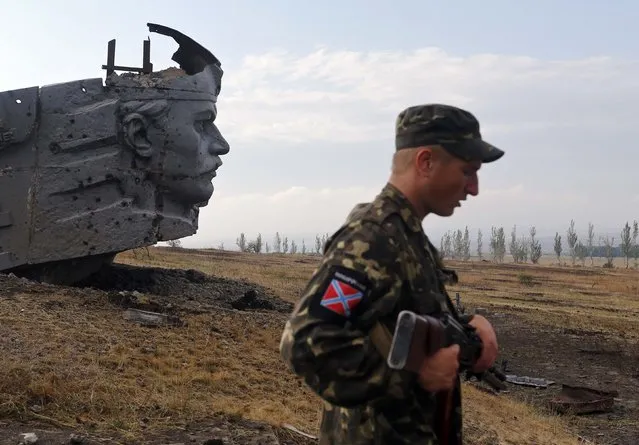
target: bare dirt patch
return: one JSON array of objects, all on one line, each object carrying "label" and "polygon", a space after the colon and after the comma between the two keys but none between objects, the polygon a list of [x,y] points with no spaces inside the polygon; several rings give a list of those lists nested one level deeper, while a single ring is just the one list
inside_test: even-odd
[{"label": "bare dirt patch", "polygon": [[[507,373],[551,380],[554,384],[544,389],[509,384],[510,396],[530,404],[541,412],[555,415],[548,402],[557,396],[563,384],[580,386],[607,391],[618,391],[610,412],[560,416],[575,427],[581,436],[602,444],[630,445],[639,443],[639,295],[634,291],[639,283],[639,272],[635,270],[615,269],[611,271],[523,265],[517,269],[513,266],[503,267],[492,264],[480,269],[473,264],[456,263],[452,265],[459,271],[462,281],[457,289],[466,303],[467,309],[480,308],[496,328],[500,344],[500,360],[507,361]],[[482,289],[481,283],[488,281],[487,274],[502,280],[502,287],[488,290]],[[522,275],[532,276],[537,285],[531,286],[531,280],[521,279]]]},{"label": "bare dirt patch", "polygon": [[559,327],[542,327],[532,324],[522,316],[511,313],[490,312],[486,314],[496,328],[500,341],[500,359],[506,361],[506,373],[550,380],[555,383],[546,388],[536,388],[509,384],[509,392],[517,399],[533,405],[543,412],[554,414],[548,402],[560,392],[562,384],[585,386],[593,389],[619,391],[619,397],[615,399],[612,411],[575,416],[569,415],[565,418],[576,426],[580,435],[606,444],[627,445],[636,444],[639,437],[639,350],[634,342],[591,331],[566,329]]}]

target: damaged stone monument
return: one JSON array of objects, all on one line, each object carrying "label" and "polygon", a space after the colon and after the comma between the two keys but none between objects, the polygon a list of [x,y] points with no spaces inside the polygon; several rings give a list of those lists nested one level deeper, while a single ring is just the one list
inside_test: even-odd
[{"label": "damaged stone monument", "polygon": [[144,40],[142,68],[115,66],[115,40],[109,41],[105,80],[93,78],[39,87],[0,92],[0,272],[9,272],[50,283],[69,284],[81,280],[112,261],[116,253],[196,234],[198,227],[199,208],[207,205],[213,193],[212,180],[221,164],[220,156],[229,152],[229,145],[214,123],[223,72],[220,61],[209,51],[182,33],[161,25],[147,24],[150,31],[173,38],[180,45],[172,58],[180,66],[155,72],[150,61],[150,40]]}]

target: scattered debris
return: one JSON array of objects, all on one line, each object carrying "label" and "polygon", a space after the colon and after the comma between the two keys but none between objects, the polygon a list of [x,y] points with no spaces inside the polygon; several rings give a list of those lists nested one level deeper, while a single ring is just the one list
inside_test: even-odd
[{"label": "scattered debris", "polygon": [[549,386],[554,384],[556,382],[541,378],[536,378],[525,376],[518,376],[511,374],[506,374],[506,381],[513,384],[525,386],[530,386],[540,388],[546,388]]},{"label": "scattered debris", "polygon": [[618,391],[614,390],[610,391],[599,390],[582,386],[575,386],[566,384],[562,384],[562,389],[559,395],[549,401],[550,407],[560,413],[585,414],[601,412],[608,412],[612,410],[614,404],[614,400],[618,395]]},{"label": "scattered debris", "polygon": [[284,428],[299,434],[303,436],[311,439],[318,440],[318,437],[304,432],[300,430],[292,425],[286,423],[281,425]]},{"label": "scattered debris", "polygon": [[36,444],[38,440],[38,436],[34,433],[24,433],[20,435],[23,436],[20,440],[19,445],[27,445]]},{"label": "scattered debris", "polygon": [[130,321],[136,322],[144,326],[155,327],[164,325],[173,326],[182,326],[185,324],[176,316],[172,316],[155,312],[146,311],[137,309],[129,308],[124,313],[124,318]]}]

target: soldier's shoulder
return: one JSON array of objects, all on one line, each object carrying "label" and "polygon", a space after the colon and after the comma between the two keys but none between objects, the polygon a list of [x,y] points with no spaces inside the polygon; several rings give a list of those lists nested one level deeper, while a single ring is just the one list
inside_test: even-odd
[{"label": "soldier's shoulder", "polygon": [[387,256],[398,251],[401,227],[398,223],[391,218],[381,218],[370,212],[367,212],[355,218],[352,219],[343,226],[331,239],[331,245],[327,252],[334,255],[361,256],[366,252],[368,257],[374,257]]},{"label": "soldier's shoulder", "polygon": [[401,210],[396,203],[383,197],[379,197],[372,201],[365,203],[360,203],[354,206],[347,218],[347,223],[354,227],[360,226],[377,227],[377,230],[384,230],[382,229],[392,230],[399,222],[401,218]]}]

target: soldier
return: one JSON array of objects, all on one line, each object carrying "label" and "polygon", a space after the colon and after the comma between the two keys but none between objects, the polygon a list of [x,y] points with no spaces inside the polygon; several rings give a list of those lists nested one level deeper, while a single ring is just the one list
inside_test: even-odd
[{"label": "soldier", "polygon": [[[385,333],[393,332],[398,312],[407,309],[424,315],[448,310],[458,317],[444,287],[445,283],[456,282],[456,273],[443,268],[436,249],[424,233],[421,223],[426,215],[451,216],[467,195],[476,196],[478,192],[478,171],[483,163],[493,162],[503,156],[503,151],[483,141],[476,118],[467,111],[447,105],[432,104],[409,107],[400,113],[396,121],[396,146],[390,179],[373,202],[356,206],[344,224],[326,243],[322,261],[310,280],[284,329],[280,345],[282,357],[293,372],[302,377],[308,386],[324,400],[324,407],[320,424],[320,444],[345,444],[356,445],[389,444],[458,445],[462,443],[461,397],[458,370],[459,345],[444,348],[424,360],[418,373],[390,370],[377,334],[381,325]],[[493,328],[483,316],[476,315],[470,320],[485,345],[473,371],[481,372],[491,367],[497,356],[497,341]]]}]

